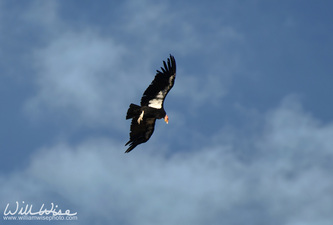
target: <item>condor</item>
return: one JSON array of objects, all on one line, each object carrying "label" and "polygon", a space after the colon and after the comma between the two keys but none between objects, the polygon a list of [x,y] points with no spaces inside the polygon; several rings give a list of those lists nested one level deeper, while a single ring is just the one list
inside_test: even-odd
[{"label": "condor", "polygon": [[164,118],[165,122],[168,123],[168,117],[163,107],[165,98],[170,90],[173,86],[175,81],[176,73],[176,65],[175,58],[171,55],[167,60],[167,64],[164,60],[163,63],[164,67],[165,68],[161,67],[161,71],[157,70],[156,76],[152,82],[149,86],[145,91],[141,99],[141,106],[131,103],[127,112],[126,119],[132,119],[130,130],[130,140],[124,146],[130,145],[129,146],[125,153],[127,153],[134,149],[139,144],[147,142],[154,132],[154,128],[156,119],[160,119]]}]

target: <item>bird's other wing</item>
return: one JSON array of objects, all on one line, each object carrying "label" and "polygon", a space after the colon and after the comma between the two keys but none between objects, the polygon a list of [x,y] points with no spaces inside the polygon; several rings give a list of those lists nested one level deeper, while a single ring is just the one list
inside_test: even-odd
[{"label": "bird's other wing", "polygon": [[167,60],[167,64],[164,60],[163,63],[165,68],[161,67],[161,71],[158,70],[154,79],[147,89],[145,91],[141,99],[141,106],[148,106],[154,108],[159,109],[163,107],[163,103],[166,96],[174,84],[176,75],[176,64],[175,59],[171,54],[170,56]]},{"label": "bird's other wing", "polygon": [[130,131],[130,139],[125,145],[125,146],[129,144],[130,144],[129,148],[124,152],[127,153],[134,149],[136,146],[149,140],[153,133],[156,119],[154,118],[144,118],[138,125],[138,117],[136,117],[132,119]]}]

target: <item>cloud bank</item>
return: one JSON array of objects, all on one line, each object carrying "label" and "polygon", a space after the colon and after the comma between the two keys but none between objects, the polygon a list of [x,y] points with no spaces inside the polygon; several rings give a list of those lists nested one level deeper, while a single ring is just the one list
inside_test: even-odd
[{"label": "cloud bank", "polygon": [[[41,149],[31,157],[31,162],[25,171],[12,173],[9,179],[1,178],[6,181],[1,192],[1,198],[8,201],[21,198],[36,197],[42,193],[59,195],[65,204],[69,204],[79,212],[80,224],[88,224],[88,221],[97,221],[101,223],[140,224],[154,223],[161,224],[195,224],[246,223],[250,221],[255,224],[328,224],[332,219],[331,210],[333,206],[331,192],[333,185],[330,173],[333,154],[330,148],[332,144],[329,138],[333,131],[333,124],[322,124],[302,109],[299,103],[291,98],[284,101],[281,106],[266,114],[262,120],[264,130],[255,138],[251,137],[247,140],[239,140],[235,137],[229,140],[237,140],[238,144],[221,139],[220,143],[215,143],[202,149],[193,149],[173,154],[167,157],[151,144],[130,154],[123,154],[123,145],[115,140],[99,138],[88,140],[74,146],[66,143],[62,143]],[[237,153],[248,151],[245,145],[239,150],[239,142],[249,143],[254,156],[251,160],[245,160]]]}]

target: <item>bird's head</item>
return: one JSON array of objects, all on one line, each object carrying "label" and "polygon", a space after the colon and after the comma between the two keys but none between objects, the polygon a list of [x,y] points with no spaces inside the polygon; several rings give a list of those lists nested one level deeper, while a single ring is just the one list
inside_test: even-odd
[{"label": "bird's head", "polygon": [[168,116],[166,114],[164,118],[164,119],[167,124],[168,124],[169,120]]}]

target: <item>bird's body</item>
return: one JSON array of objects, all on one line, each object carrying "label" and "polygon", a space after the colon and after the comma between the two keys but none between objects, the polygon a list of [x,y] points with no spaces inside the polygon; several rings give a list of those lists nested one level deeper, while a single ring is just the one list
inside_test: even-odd
[{"label": "bird's body", "polygon": [[132,119],[131,126],[130,139],[125,145],[130,144],[129,148],[125,151],[127,153],[134,149],[136,146],[149,140],[154,131],[154,128],[156,119],[160,119],[164,118],[165,122],[168,123],[168,116],[167,116],[163,106],[165,97],[173,86],[174,84],[176,73],[176,65],[174,57],[171,55],[167,62],[163,61],[164,67],[165,68],[161,67],[162,72],[157,70],[157,73],[154,79],[150,85],[145,91],[141,99],[141,106],[139,106],[131,103],[127,112],[126,119]]}]

